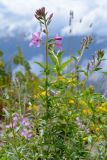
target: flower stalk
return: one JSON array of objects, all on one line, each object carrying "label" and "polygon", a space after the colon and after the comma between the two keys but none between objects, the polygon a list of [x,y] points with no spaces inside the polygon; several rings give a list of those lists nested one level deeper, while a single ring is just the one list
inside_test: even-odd
[{"label": "flower stalk", "polygon": [[49,71],[48,64],[48,28],[46,23],[46,19],[45,21],[45,25],[46,39],[46,107],[47,113],[48,115],[48,110],[49,106],[48,101],[48,69]]},{"label": "flower stalk", "polygon": [[[46,93],[46,111],[48,116],[49,101],[48,96],[48,76],[49,72],[48,61],[48,26],[50,23],[53,16],[53,13],[51,13],[47,18],[47,13],[45,9],[45,7],[43,7],[41,8],[37,10],[36,9],[35,16],[36,18],[42,26],[41,27],[43,26],[44,27],[43,31],[46,35],[46,44],[45,42],[46,46],[45,45],[46,49],[45,50],[46,54],[45,52],[46,56],[45,54],[46,60],[45,72],[46,78],[45,86],[46,88],[45,87]],[[36,41],[36,45],[37,43],[38,37],[34,39]]]}]

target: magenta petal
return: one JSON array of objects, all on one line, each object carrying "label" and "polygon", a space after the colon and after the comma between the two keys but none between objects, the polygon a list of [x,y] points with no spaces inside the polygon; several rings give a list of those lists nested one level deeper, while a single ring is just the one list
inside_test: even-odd
[{"label": "magenta petal", "polygon": [[61,41],[62,39],[62,37],[57,35],[56,34],[55,40],[57,40]]},{"label": "magenta petal", "polygon": [[58,48],[62,49],[62,43],[61,45],[62,39],[62,37],[61,37],[57,35],[56,34],[55,41],[55,46]]},{"label": "magenta petal", "polygon": [[32,47],[33,45],[33,43],[31,41],[29,44],[29,47]]},{"label": "magenta petal", "polygon": [[32,35],[32,37],[36,37],[40,38],[40,32],[34,32]]},{"label": "magenta petal", "polygon": [[40,32],[37,32],[37,37],[41,38],[40,37]]},{"label": "magenta petal", "polygon": [[58,37],[56,38],[54,39],[56,40],[62,40],[62,37]]},{"label": "magenta petal", "polygon": [[33,45],[37,47],[40,47],[40,32],[36,32],[32,34],[32,39],[29,45],[29,47],[33,46]]},{"label": "magenta petal", "polygon": [[62,48],[62,44],[58,42],[55,43],[55,44],[57,48]]}]

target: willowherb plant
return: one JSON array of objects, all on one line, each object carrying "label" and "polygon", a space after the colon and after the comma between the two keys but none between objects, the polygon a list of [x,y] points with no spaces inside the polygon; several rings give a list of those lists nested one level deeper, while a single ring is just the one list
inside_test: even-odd
[{"label": "willowherb plant", "polygon": [[[38,21],[41,27],[41,30],[32,34],[32,38],[29,44],[29,47],[35,46],[40,48],[42,39],[41,32],[45,33],[45,64],[39,62],[35,62],[43,69],[43,77],[39,78],[35,77],[31,72],[29,63],[24,59],[22,52],[20,48],[18,48],[18,54],[13,59],[15,64],[21,64],[25,69],[25,73],[17,72],[15,82],[11,79],[11,87],[6,89],[3,95],[5,97],[5,108],[4,108],[6,120],[6,125],[4,133],[2,137],[4,141],[4,143],[0,149],[0,159],[2,160],[6,159],[11,160],[15,159],[20,160],[26,159],[27,160],[66,160],[88,159],[86,160],[95,159],[106,159],[107,155],[106,142],[107,138],[106,134],[107,124],[106,118],[107,114],[107,104],[106,100],[103,96],[98,93],[94,92],[93,86],[87,87],[85,83],[93,72],[102,69],[99,67],[104,58],[104,51],[102,50],[97,51],[93,58],[88,63],[85,70],[82,69],[81,64],[81,60],[83,57],[84,52],[89,46],[92,42],[92,36],[87,36],[83,41],[80,49],[78,52],[78,57],[72,55],[70,59],[63,62],[63,56],[64,52],[62,46],[62,37],[57,34],[50,39],[48,27],[51,22],[53,17],[53,13],[49,14],[43,6],[41,9],[36,10],[34,16]],[[72,66],[72,70],[68,73],[65,72],[65,68],[70,64],[74,64]],[[87,78],[83,81],[78,78],[82,71]],[[95,149],[97,151],[94,153]],[[73,14],[69,13],[73,16]]]}]

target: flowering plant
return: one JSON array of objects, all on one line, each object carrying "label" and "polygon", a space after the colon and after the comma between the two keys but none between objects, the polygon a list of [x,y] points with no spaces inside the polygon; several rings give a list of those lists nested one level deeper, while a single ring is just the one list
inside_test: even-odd
[{"label": "flowering plant", "polygon": [[[99,93],[96,93],[93,86],[88,86],[87,83],[90,76],[96,71],[101,70],[100,65],[104,59],[104,51],[102,50],[97,51],[96,53],[88,63],[85,69],[81,67],[81,59],[83,58],[84,52],[92,42],[92,37],[88,36],[83,39],[80,50],[78,50],[78,56],[72,55],[70,59],[63,61],[63,55],[64,53],[62,43],[63,38],[57,34],[50,39],[48,27],[51,22],[53,17],[52,13],[48,15],[45,6],[35,11],[35,17],[41,25],[41,31],[32,34],[32,38],[29,44],[29,47],[40,47],[42,39],[41,32],[45,33],[45,65],[39,62],[35,62],[43,69],[43,74],[42,78],[36,77],[31,71],[30,65],[25,59],[20,48],[18,48],[18,54],[12,59],[16,65],[21,64],[24,68],[26,73],[18,72],[16,73],[14,82],[11,77],[9,83],[5,83],[6,87],[2,86],[0,104],[5,106],[2,110],[5,116],[5,126],[2,138],[2,147],[0,147],[0,160],[15,160],[13,159],[21,160],[25,159],[28,160],[71,160],[88,159],[86,160],[95,159],[99,160],[103,159],[107,160],[107,133],[106,135],[107,127],[107,103],[106,98]],[[9,77],[5,72],[4,63],[0,63],[0,68],[3,72],[1,84],[3,84],[3,78]],[[65,70],[70,64],[72,68],[69,72]],[[85,75],[81,79],[82,72]]]}]

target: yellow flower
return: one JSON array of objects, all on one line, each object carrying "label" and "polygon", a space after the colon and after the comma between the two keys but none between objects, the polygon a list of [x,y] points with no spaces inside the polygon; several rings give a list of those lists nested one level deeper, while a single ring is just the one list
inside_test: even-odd
[{"label": "yellow flower", "polygon": [[31,105],[27,108],[30,110],[33,110],[38,111],[39,110],[39,106],[37,105]]},{"label": "yellow flower", "polygon": [[62,76],[58,76],[58,80],[63,81],[66,79]]},{"label": "yellow flower", "polygon": [[87,108],[88,109],[83,109],[82,113],[83,111],[83,114],[88,115],[92,114],[91,113],[91,110]]},{"label": "yellow flower", "polygon": [[77,80],[77,78],[75,77],[71,79],[73,80],[71,81],[76,82]]},{"label": "yellow flower", "polygon": [[42,91],[40,94],[41,96],[45,96],[46,95],[46,91]]},{"label": "yellow flower", "polygon": [[106,107],[102,107],[101,109],[103,112],[107,112],[107,108]]},{"label": "yellow flower", "polygon": [[80,100],[79,103],[79,105],[83,106],[87,106],[87,104],[84,100]]},{"label": "yellow flower", "polygon": [[84,137],[83,140],[85,142],[89,141],[88,140],[88,137]]},{"label": "yellow flower", "polygon": [[95,131],[98,132],[100,131],[100,128],[96,127],[98,128],[95,128]]},{"label": "yellow flower", "polygon": [[98,106],[97,111],[106,112],[107,112],[107,108],[105,107],[101,107],[103,106],[99,107]]},{"label": "yellow flower", "polygon": [[38,94],[33,96],[35,97],[33,98],[37,99],[41,96]]},{"label": "yellow flower", "polygon": [[[46,96],[46,92],[47,91],[42,91],[40,94],[40,96],[44,96],[42,97]],[[49,95],[49,93],[47,93],[48,97]]]},{"label": "yellow flower", "polygon": [[71,79],[67,79],[67,83],[69,83],[73,81]]},{"label": "yellow flower", "polygon": [[74,83],[73,82],[71,86],[73,87],[75,87],[78,86]]},{"label": "yellow flower", "polygon": [[103,102],[101,106],[103,107],[107,107],[107,102],[104,102],[104,104]]},{"label": "yellow flower", "polygon": [[71,99],[67,102],[70,104],[75,104],[75,101],[72,99]]}]

